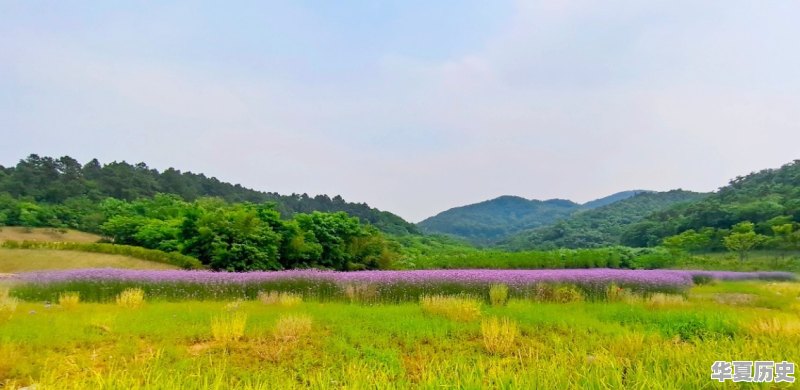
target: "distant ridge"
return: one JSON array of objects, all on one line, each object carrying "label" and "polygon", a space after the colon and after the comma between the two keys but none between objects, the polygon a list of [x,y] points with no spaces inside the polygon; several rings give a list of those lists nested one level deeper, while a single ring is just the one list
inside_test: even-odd
[{"label": "distant ridge", "polygon": [[590,201],[583,204],[582,207],[586,209],[592,209],[601,207],[623,200],[630,198],[637,195],[641,193],[649,193],[655,191],[641,190],[630,190],[620,192],[601,198]]},{"label": "distant ridge", "polygon": [[482,246],[490,245],[508,238],[520,232],[548,225],[565,218],[580,210],[604,206],[648,191],[642,190],[622,191],[603,198],[594,200],[583,205],[565,199],[531,200],[516,196],[507,195],[477,203],[453,208],[426,219],[417,225],[423,232],[443,234],[454,236],[465,239],[474,244]]},{"label": "distant ridge", "polygon": [[587,248],[600,247],[620,244],[624,234],[629,227],[656,212],[668,209],[676,205],[698,201],[708,196],[709,194],[678,190],[663,192],[639,191],[635,195],[595,208],[587,208],[551,225],[519,233],[499,245],[503,248],[510,250],[547,249],[562,248]]}]

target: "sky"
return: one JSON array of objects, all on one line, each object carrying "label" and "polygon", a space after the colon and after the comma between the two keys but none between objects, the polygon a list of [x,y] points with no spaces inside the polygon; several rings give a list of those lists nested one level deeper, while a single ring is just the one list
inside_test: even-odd
[{"label": "sky", "polygon": [[341,195],[348,201],[364,202],[416,222],[446,209],[508,194],[537,199],[563,198],[583,202],[628,189],[713,191],[738,175],[782,165],[800,157],[800,1],[472,1],[243,1],[233,2],[165,1],[153,2],[0,0],[0,165],[10,166],[31,153],[88,160],[142,162],[158,170],[174,167],[269,192]]}]

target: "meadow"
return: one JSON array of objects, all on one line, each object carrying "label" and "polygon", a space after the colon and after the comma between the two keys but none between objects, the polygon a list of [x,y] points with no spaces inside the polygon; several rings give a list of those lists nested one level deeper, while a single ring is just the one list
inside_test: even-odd
[{"label": "meadow", "polygon": [[[309,269],[274,272],[225,273],[177,269],[182,260],[159,251],[90,242],[62,244],[48,232],[38,232],[43,240],[5,241],[0,249],[0,263],[9,274],[0,277],[0,388],[73,389],[221,389],[504,388],[677,389],[726,387],[710,379],[710,365],[717,360],[766,360],[800,362],[800,284],[793,272],[797,267],[797,253],[754,253],[747,264],[726,253],[676,258],[659,251],[627,252],[617,248],[581,251],[545,251],[490,256],[489,251],[464,255],[418,257],[414,268],[446,268],[437,270],[336,272]],[[592,268],[665,265],[696,270]],[[739,387],[793,388],[794,384],[739,385]],[[473,269],[450,269],[457,262]],[[533,265],[554,269],[520,270]]]},{"label": "meadow", "polygon": [[[693,273],[680,271],[561,270],[521,272],[517,271],[418,271],[416,276],[296,271],[293,278],[248,274],[217,274],[194,271],[87,271],[42,272],[15,279],[4,299],[17,305],[0,325],[0,381],[6,389],[35,385],[39,388],[232,388],[255,389],[316,388],[620,388],[677,389],[718,387],[709,377],[711,364],[717,360],[775,360],[800,361],[800,283],[768,279],[788,279],[788,274]],[[220,288],[220,295],[199,297],[190,293],[226,284],[223,278],[232,278],[227,285],[244,285],[255,280],[250,289]],[[150,282],[157,279],[162,286],[177,285],[190,294],[183,297],[160,295]],[[187,288],[185,275],[192,275],[196,283]],[[412,291],[399,300],[396,289]],[[300,284],[297,272],[306,272],[306,282]],[[464,282],[458,285],[443,283],[458,278]],[[773,388],[791,388],[790,384],[773,384]]]}]

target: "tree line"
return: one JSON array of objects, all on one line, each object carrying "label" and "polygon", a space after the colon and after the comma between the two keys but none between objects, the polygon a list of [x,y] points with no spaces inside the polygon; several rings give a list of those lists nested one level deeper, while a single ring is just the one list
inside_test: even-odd
[{"label": "tree line", "polygon": [[102,234],[110,242],[184,254],[196,258],[213,269],[233,271],[272,270],[303,267],[317,267],[341,270],[389,268],[397,255],[397,248],[374,226],[363,224],[358,219],[343,212],[327,213],[315,211],[310,213],[296,213],[289,219],[283,219],[273,203],[229,203],[219,198],[202,198],[189,202],[175,195],[162,194],[130,201],[108,197],[96,203],[87,197],[68,198],[64,203],[54,205],[37,203],[33,200],[19,200],[7,194],[0,194],[0,225],[73,228]]},{"label": "tree line", "polygon": [[256,203],[272,202],[279,213],[287,219],[297,213],[310,213],[314,211],[331,212],[345,212],[375,226],[385,232],[393,234],[417,234],[415,226],[394,214],[372,208],[366,204],[346,202],[341,196],[316,195],[312,197],[306,194],[283,195],[272,192],[263,192],[220,181],[216,178],[170,168],[160,172],[144,163],[130,164],[124,161],[101,164],[96,158],[84,164],[69,156],[54,158],[32,154],[13,167],[0,167],[0,193],[6,193],[14,198],[32,200],[38,203],[52,205],[73,202],[80,202],[84,199],[100,201],[108,197],[130,201],[152,197],[159,193],[173,194],[188,202],[204,197],[217,197],[231,203],[245,202]]}]

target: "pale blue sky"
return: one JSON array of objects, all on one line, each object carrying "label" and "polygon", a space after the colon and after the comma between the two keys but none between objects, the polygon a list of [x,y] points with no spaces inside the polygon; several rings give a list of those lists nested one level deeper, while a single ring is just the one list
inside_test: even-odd
[{"label": "pale blue sky", "polygon": [[0,165],[12,165],[30,153],[87,159],[143,161],[160,170],[169,167],[203,173],[265,191],[340,194],[350,201],[365,202],[416,221],[448,208],[507,194],[543,199],[557,197],[585,201],[630,188],[713,190],[734,176],[800,159],[800,2],[791,1],[433,1],[138,2],[0,1]]}]

